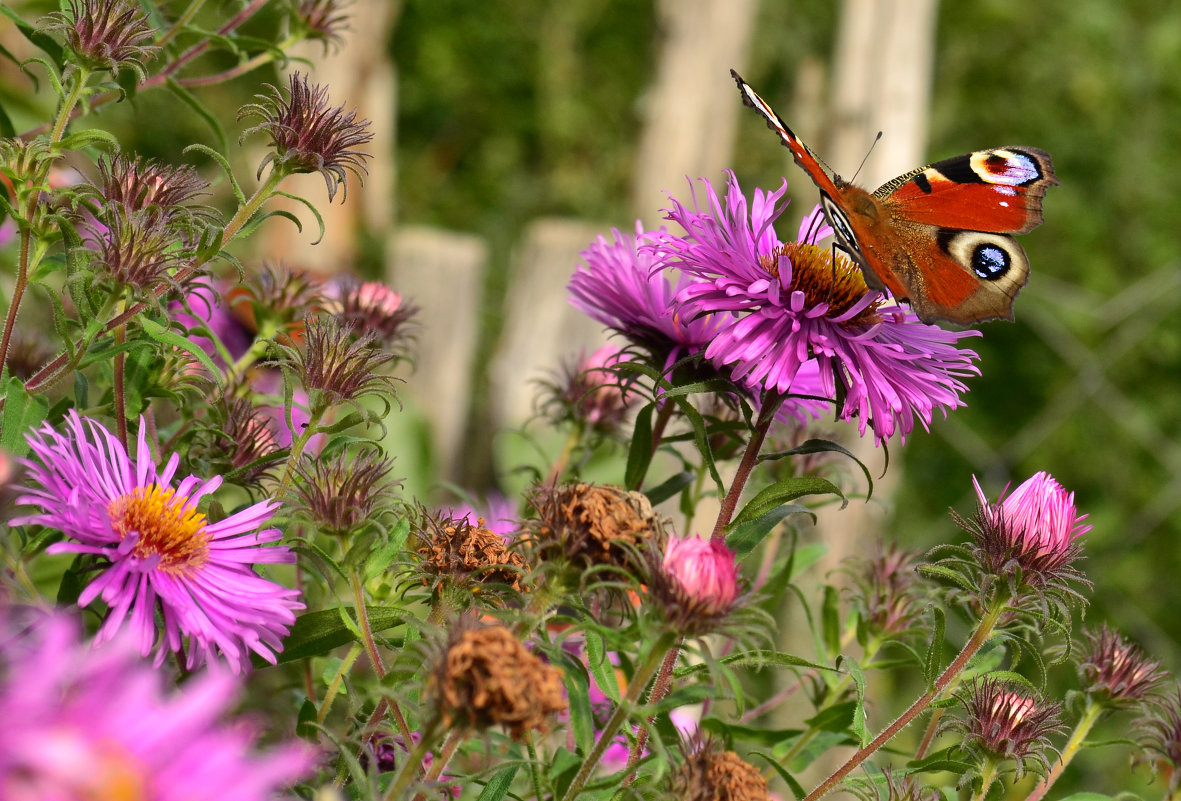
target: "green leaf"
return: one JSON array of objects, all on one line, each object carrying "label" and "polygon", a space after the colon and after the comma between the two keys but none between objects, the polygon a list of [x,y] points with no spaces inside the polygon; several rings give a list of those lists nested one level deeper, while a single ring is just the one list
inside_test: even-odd
[{"label": "green leaf", "polygon": [[806,495],[814,495],[831,494],[839,497],[843,500],[842,508],[847,504],[847,500],[839,488],[825,479],[814,477],[794,477],[779,481],[759,492],[736,517],[732,527],[745,522],[756,519],[776,508]]},{"label": "green leaf", "polygon": [[647,404],[636,415],[624,478],[624,486],[631,491],[640,487],[650,465],[653,453],[652,444],[653,440],[652,421],[655,404]]},{"label": "green leaf", "polygon": [[502,801],[507,795],[515,777],[520,768],[519,763],[505,767],[495,774],[484,787],[478,797],[477,801]]},{"label": "green leaf", "polygon": [[57,593],[56,601],[59,607],[68,607],[76,604],[79,597],[86,584],[81,575],[82,570],[85,560],[85,555],[79,553],[73,560],[63,575]]},{"label": "green leaf", "polygon": [[838,663],[838,667],[846,667],[855,684],[857,694],[856,703],[851,726],[852,731],[859,738],[859,747],[863,747],[869,742],[870,737],[865,709],[865,702],[866,680],[862,668],[856,660],[845,659]]},{"label": "green leaf", "polygon": [[594,744],[594,717],[589,698],[589,678],[579,663],[572,664],[563,663],[563,673],[567,691],[571,731],[574,736],[575,745],[581,753],[588,754]]},{"label": "green leaf", "polygon": [[44,420],[48,411],[48,403],[45,397],[29,395],[19,378],[11,377],[6,387],[3,416],[0,420],[0,447],[14,456],[24,456],[28,451],[29,447],[26,436],[32,429]]},{"label": "green leaf", "polygon": [[404,543],[409,533],[410,525],[408,518],[402,518],[391,532],[388,540],[385,544],[368,555],[364,568],[364,580],[367,581],[375,577],[389,568],[403,551]]},{"label": "green leaf", "polygon": [[80,150],[90,147],[96,147],[104,150],[113,151],[118,150],[119,143],[113,134],[100,129],[84,128],[63,137],[57,145],[60,149],[69,150]]},{"label": "green leaf", "polygon": [[[319,232],[317,239],[310,244],[315,245],[320,243],[325,233],[325,225],[322,217],[315,205],[303,197],[282,191],[276,190],[274,194],[302,204],[313,214],[317,223]],[[292,215],[286,215],[295,221],[302,232],[302,224]]]},{"label": "green leaf", "polygon": [[141,327],[148,336],[160,343],[171,345],[189,354],[199,361],[202,365],[214,375],[220,375],[221,372],[203,349],[196,345],[188,338],[145,317],[140,319]]},{"label": "green leaf", "polygon": [[588,630],[585,634],[585,639],[588,667],[600,690],[610,698],[616,704],[620,703],[621,695],[614,667],[606,653],[602,637],[597,632]]},{"label": "green leaf", "polygon": [[945,636],[945,613],[941,607],[936,606],[932,608],[933,622],[933,628],[924,661],[924,677],[928,685],[933,685],[939,673]]},{"label": "green leaf", "polygon": [[[820,670],[837,672],[835,668],[817,663],[789,654],[776,651],[756,649],[727,655],[717,660],[718,663],[734,666],[781,667],[803,667]],[[675,669],[674,673],[675,677],[679,678],[707,671],[710,667],[704,663]]]},{"label": "green leaf", "polygon": [[726,544],[740,559],[748,554],[786,517],[793,514],[811,514],[810,510],[799,505],[787,504],[776,508],[757,518],[734,526],[726,536]]},{"label": "green leaf", "polygon": [[[13,124],[6,110],[0,103],[0,138],[7,138],[11,139],[16,137],[16,132]],[[4,50],[1,46],[0,50]]]},{"label": "green leaf", "polygon": [[[309,657],[323,655],[338,647],[355,641],[356,637],[342,618],[342,613],[355,614],[350,605],[339,609],[335,608],[306,613],[297,618],[284,642],[284,650],[277,655],[279,664],[290,662]],[[396,607],[372,607],[367,607],[370,629],[375,633],[389,629],[404,622],[404,612]],[[264,660],[255,663],[260,667],[268,665]]]},{"label": "green leaf", "polygon": [[677,473],[659,485],[644,493],[648,498],[652,505],[655,506],[676,495],[693,484],[695,478],[692,472],[682,471]]},{"label": "green leaf", "polygon": [[829,440],[815,438],[807,440],[803,443],[789,450],[766,454],[759,457],[760,462],[774,460],[790,456],[829,452],[833,452],[842,454],[853,460],[860,468],[867,481],[868,487],[866,498],[867,502],[872,498],[873,484],[872,476],[867,466],[850,451],[837,443]]},{"label": "green leaf", "polygon": [[835,658],[840,652],[840,627],[839,594],[835,587],[826,584],[823,604],[821,610],[822,640],[826,654],[831,659]]},{"label": "green leaf", "polygon": [[316,727],[317,717],[317,710],[315,705],[309,698],[305,698],[299,709],[296,726],[296,735],[302,738],[313,742],[317,740],[318,731]]},{"label": "green leaf", "polygon": [[797,799],[801,799],[805,798],[807,794],[803,788],[799,783],[778,761],[768,754],[757,751],[751,751],[750,755],[759,757],[768,763],[788,786]]},{"label": "green leaf", "polygon": [[857,705],[856,701],[847,701],[832,706],[822,710],[816,715],[804,721],[809,727],[823,731],[838,732],[844,732],[852,726],[854,714]]},{"label": "green leaf", "polygon": [[22,18],[5,3],[0,3],[0,13],[11,19],[23,35],[33,44],[48,55],[52,60],[58,71],[62,71],[64,64],[64,57],[63,48],[53,38],[39,30],[34,26]]}]

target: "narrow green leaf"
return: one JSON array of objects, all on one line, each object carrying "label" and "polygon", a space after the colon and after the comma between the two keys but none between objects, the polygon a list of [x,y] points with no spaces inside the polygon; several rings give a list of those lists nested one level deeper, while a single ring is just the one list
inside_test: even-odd
[{"label": "narrow green leaf", "polygon": [[[333,649],[357,640],[354,634],[342,618],[345,613],[351,617],[355,614],[351,605],[337,609],[329,609],[306,613],[297,618],[284,642],[284,650],[277,655],[280,664],[314,656],[324,655]],[[367,610],[371,629],[376,633],[392,628],[404,622],[404,612],[396,607],[379,607],[369,606]],[[267,662],[258,662],[257,666],[267,666]]]},{"label": "narrow green leaf", "polygon": [[838,732],[844,732],[851,727],[856,706],[856,701],[846,701],[832,706],[822,710],[816,715],[804,721],[809,727],[823,731]]},{"label": "narrow green leaf", "polygon": [[[803,667],[819,670],[836,672],[835,668],[813,662],[797,656],[776,651],[758,649],[730,654],[717,660],[718,663],[734,666],[781,667]],[[694,674],[708,671],[709,666],[704,663],[680,668],[674,670],[674,676],[680,678]]]},{"label": "narrow green leaf", "polygon": [[520,768],[520,764],[515,764],[506,767],[496,773],[484,787],[478,797],[477,801],[502,801],[507,795],[515,777]]},{"label": "narrow green leaf", "polygon": [[941,607],[932,606],[933,627],[924,662],[924,676],[928,685],[932,685],[939,674],[945,635],[945,613]]},{"label": "narrow green leaf", "polygon": [[589,678],[580,664],[563,664],[563,675],[566,686],[569,709],[570,724],[576,746],[581,753],[586,754],[593,748],[595,727],[593,713],[589,698]]},{"label": "narrow green leaf", "polygon": [[751,751],[750,754],[766,761],[775,771],[789,788],[797,799],[802,799],[806,797],[806,793],[803,787],[799,783],[778,761],[768,754],[758,751]]},{"label": "narrow green leaf", "polygon": [[840,625],[839,594],[835,587],[826,584],[823,604],[821,610],[821,631],[823,646],[828,657],[833,660],[840,652]]},{"label": "narrow green leaf", "polygon": [[32,396],[25,390],[24,385],[18,377],[10,377],[6,389],[3,416],[0,420],[0,447],[14,456],[24,456],[29,448],[26,436],[32,429],[44,420],[48,411],[48,401],[40,395]]},{"label": "narrow green leaf", "polygon": [[687,487],[691,486],[694,481],[694,474],[688,471],[680,471],[659,485],[644,492],[653,506],[657,505],[675,496]]},{"label": "narrow green leaf", "polygon": [[0,13],[11,19],[19,30],[29,41],[48,55],[52,60],[58,71],[62,70],[64,65],[64,57],[63,48],[53,38],[41,31],[33,25],[22,18],[5,3],[0,3]]},{"label": "narrow green leaf", "polygon": [[865,704],[866,681],[863,670],[858,662],[852,659],[843,659],[837,667],[844,667],[852,678],[856,688],[856,704],[851,725],[851,729],[858,738],[860,747],[864,747],[870,740]]},{"label": "narrow green leaf", "polygon": [[630,490],[634,490],[640,486],[647,473],[653,454],[652,444],[653,440],[652,421],[655,404],[647,404],[636,415],[631,443],[629,449],[624,481],[624,486]]},{"label": "narrow green leaf", "polygon": [[171,345],[189,354],[199,361],[202,365],[214,375],[220,375],[221,372],[203,349],[196,345],[188,338],[145,317],[140,319],[140,324],[145,333],[154,340],[164,344]]},{"label": "narrow green leaf", "polygon": [[[316,206],[306,199],[300,196],[285,192],[276,190],[274,195],[283,197],[302,204],[313,214],[318,226],[319,232],[317,239],[310,244],[314,245],[319,244],[325,233],[325,224],[323,219]],[[294,215],[288,215],[295,221]],[[302,224],[299,229],[302,231]]]},{"label": "narrow green leaf", "polygon": [[315,742],[318,733],[316,728],[317,714],[317,710],[315,705],[306,696],[299,710],[296,725],[296,735],[304,739]]},{"label": "narrow green leaf", "polygon": [[757,518],[784,504],[788,503],[806,495],[818,495],[829,494],[839,496],[843,502],[842,507],[847,504],[847,500],[839,488],[825,479],[814,477],[794,477],[779,481],[759,492],[743,509],[736,517],[732,527]]},{"label": "narrow green leaf", "polygon": [[110,151],[117,150],[119,146],[118,139],[112,134],[101,129],[83,128],[62,138],[58,144],[59,148],[65,150],[81,150],[91,146]]},{"label": "narrow green leaf", "polygon": [[789,515],[802,513],[810,515],[810,510],[798,505],[789,504],[778,507],[755,519],[740,524],[733,527],[726,537],[726,545],[741,558],[748,554],[774,529],[776,525]]},{"label": "narrow green leaf", "polygon": [[588,667],[600,690],[610,698],[616,704],[620,703],[621,695],[614,667],[606,653],[602,637],[596,632],[587,630],[585,634],[585,639]]},{"label": "narrow green leaf", "polygon": [[866,501],[871,500],[873,489],[873,483],[872,476],[867,466],[850,451],[846,448],[835,442],[828,440],[815,438],[807,440],[803,443],[789,450],[766,454],[759,457],[759,462],[775,460],[794,455],[803,455],[828,452],[839,453],[846,456],[855,462],[861,470],[866,479],[868,486]]}]

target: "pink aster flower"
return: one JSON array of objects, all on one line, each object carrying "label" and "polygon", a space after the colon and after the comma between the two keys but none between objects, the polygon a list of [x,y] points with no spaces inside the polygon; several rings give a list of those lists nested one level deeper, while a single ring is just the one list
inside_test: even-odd
[{"label": "pink aster flower", "polygon": [[695,537],[684,538],[673,536],[668,541],[662,561],[662,569],[677,581],[684,592],[695,606],[704,614],[720,614],[728,610],[733,604],[739,593],[738,570],[734,554],[723,542]]},{"label": "pink aster flower", "polygon": [[471,525],[477,525],[479,520],[484,519],[483,527],[499,535],[508,543],[513,539],[520,526],[517,505],[501,493],[493,491],[488,493],[483,503],[476,505],[466,502],[443,509],[451,519],[464,519]]},{"label": "pink aster flower", "polygon": [[[37,461],[25,462],[32,485],[16,502],[40,510],[12,524],[39,524],[62,531],[69,540],[49,546],[48,553],[85,553],[104,557],[107,567],[80,593],[79,606],[86,606],[100,596],[110,609],[95,641],[104,643],[125,627],[130,629],[143,656],[155,649],[157,667],[171,651],[180,653],[188,637],[187,669],[193,669],[221,655],[235,671],[249,670],[251,650],[273,664],[298,610],[304,608],[296,592],[261,577],[252,570],[253,564],[295,561],[287,546],[261,547],[282,537],[278,528],[263,529],[280,504],[265,499],[214,524],[196,509],[200,500],[220,487],[221,477],[204,480],[193,475],[173,484],[180,457],[174,453],[162,469],[152,459],[142,422],[134,459],[103,425],[70,411],[63,434],[47,425],[27,437]],[[157,632],[156,611],[160,612],[163,630]]]},{"label": "pink aster flower", "polygon": [[870,427],[880,442],[897,432],[903,441],[918,420],[926,429],[936,408],[945,411],[960,405],[959,394],[967,389],[959,378],[976,373],[974,352],[956,347],[960,338],[979,335],[976,331],[953,332],[920,323],[914,315],[899,307],[883,307],[881,295],[868,289],[858,268],[817,243],[832,231],[821,223],[818,209],[802,221],[798,242],[781,242],[772,225],[783,209],[786,181],[776,192],[755,191],[749,204],[732,172],[723,201],[705,179],[706,204],[690,209],[675,199],[667,217],[684,228],[686,235],[658,234],[656,247],[668,255],[663,266],[683,271],[692,279],[679,285],[675,301],[682,318],[728,312],[740,319],[719,329],[706,346],[705,357],[730,368],[733,380],[785,394],[796,392],[799,369],[812,357],[818,359],[826,397],[835,398],[837,379],[847,390],[842,418],[858,418],[861,435]]},{"label": "pink aster flower", "polygon": [[53,612],[22,631],[12,624],[0,623],[0,747],[0,796],[8,801],[73,801],[77,799],[154,799],[158,801],[268,801],[282,787],[307,774],[314,764],[314,751],[299,743],[285,744],[264,753],[253,751],[255,736],[250,725],[220,723],[237,695],[238,681],[226,671],[210,670],[186,683],[182,691],[166,692],[161,674],[146,665],[126,635],[99,651],[80,640],[77,622],[67,615]]},{"label": "pink aster flower", "polygon": [[974,476],[973,483],[979,501],[978,528],[981,535],[978,539],[989,564],[999,570],[1010,561],[1014,561],[1026,572],[1032,574],[1051,574],[1067,566],[1078,557],[1080,550],[1077,540],[1092,528],[1082,522],[1088,515],[1079,515],[1074,503],[1074,492],[1068,492],[1047,472],[1037,472],[1006,497],[1003,493],[996,503],[990,503]]}]

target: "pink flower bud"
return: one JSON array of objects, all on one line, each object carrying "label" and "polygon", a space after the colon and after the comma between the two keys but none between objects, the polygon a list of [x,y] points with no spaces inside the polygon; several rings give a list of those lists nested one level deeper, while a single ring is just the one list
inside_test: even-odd
[{"label": "pink flower bud", "polygon": [[674,536],[669,539],[662,562],[664,572],[675,579],[689,598],[706,614],[718,614],[726,612],[734,602],[738,594],[738,571],[734,553],[722,543],[696,537],[684,538]]}]

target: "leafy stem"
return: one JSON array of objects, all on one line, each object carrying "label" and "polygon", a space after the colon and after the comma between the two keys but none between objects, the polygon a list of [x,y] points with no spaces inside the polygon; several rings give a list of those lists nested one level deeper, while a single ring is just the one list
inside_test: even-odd
[{"label": "leafy stem", "polygon": [[731,522],[740,497],[747,481],[757,462],[759,453],[776,413],[787,396],[770,390],[766,395],[750,437],[730,487],[722,501],[718,517],[711,535],[711,540],[717,542],[724,541],[726,528]]},{"label": "leafy stem", "polygon": [[983,617],[965,646],[924,694],[920,697],[892,723],[868,744],[859,750],[846,762],[807,796],[803,801],[815,801],[831,790],[851,772],[908,725],[938,697],[964,669],[971,659],[990,638],[1006,608],[1006,598],[1002,595],[994,599],[992,607]]},{"label": "leafy stem", "polygon": [[1054,766],[1028,797],[1026,801],[1039,801],[1059,778],[1076,755],[1095,724],[1100,718],[1105,710],[1104,706],[1088,696],[1083,713],[1079,721]]}]

